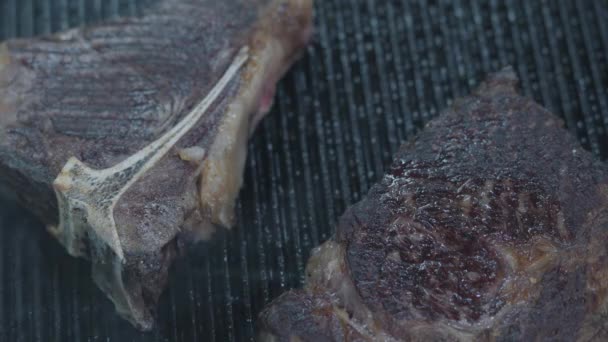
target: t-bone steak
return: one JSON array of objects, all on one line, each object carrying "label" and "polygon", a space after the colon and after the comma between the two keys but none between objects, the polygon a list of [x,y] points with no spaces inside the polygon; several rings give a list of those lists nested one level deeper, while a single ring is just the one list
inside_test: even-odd
[{"label": "t-bone steak", "polygon": [[271,105],[275,84],[302,51],[311,36],[312,0],[161,0],[139,17],[118,19],[41,38],[12,40],[0,44],[0,173],[2,186],[40,217],[71,255],[90,258],[94,280],[112,300],[120,314],[142,329],[152,328],[154,309],[166,281],[169,266],[174,258],[177,235],[204,239],[218,226],[228,227],[232,224],[234,202],[241,184],[248,136]]}]

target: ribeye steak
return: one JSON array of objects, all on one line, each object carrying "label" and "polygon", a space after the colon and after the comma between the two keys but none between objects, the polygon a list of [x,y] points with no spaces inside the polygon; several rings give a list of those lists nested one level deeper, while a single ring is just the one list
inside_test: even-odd
[{"label": "ribeye steak", "polygon": [[232,225],[234,202],[241,184],[248,135],[271,106],[275,84],[304,48],[311,33],[312,0],[160,0],[140,17],[115,19],[105,23],[40,38],[5,41],[0,47],[0,183],[49,225],[50,230],[72,255],[91,258],[94,279],[113,301],[121,314],[142,329],[152,328],[154,307],[166,282],[168,268],[174,257],[176,236],[207,237],[216,226]]},{"label": "ribeye steak", "polygon": [[272,341],[542,341],[608,341],[608,167],[592,157],[562,126],[561,120],[530,100],[516,94],[516,76],[510,68],[491,76],[470,96],[455,102],[453,106],[428,124],[421,134],[401,148],[388,171],[363,200],[348,209],[339,222],[335,237],[315,250],[307,266],[307,282],[305,289],[288,292],[277,299],[260,315],[261,340]]}]

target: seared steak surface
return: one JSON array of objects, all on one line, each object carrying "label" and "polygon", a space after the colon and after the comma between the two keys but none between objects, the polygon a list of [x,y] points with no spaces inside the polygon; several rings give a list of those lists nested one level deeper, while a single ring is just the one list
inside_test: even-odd
[{"label": "seared steak surface", "polygon": [[308,42],[311,23],[311,0],[161,0],[141,17],[117,19],[104,24],[69,31],[49,37],[8,41],[0,44],[0,162],[1,186],[14,194],[49,225],[49,229],[72,255],[88,257],[92,260],[94,279],[114,302],[119,312],[140,328],[151,329],[154,308],[166,281],[168,267],[175,256],[176,236],[207,238],[217,226],[232,225],[234,201],[241,185],[247,138],[259,120],[270,109],[275,84]]},{"label": "seared steak surface", "polygon": [[592,157],[563,128],[559,119],[532,101],[516,94],[516,76],[510,68],[490,76],[471,96],[460,100],[433,121],[412,141],[401,148],[387,173],[362,201],[349,208],[340,220],[335,237],[317,249],[308,263],[306,289],[285,293],[264,310],[260,318],[261,336],[270,341],[289,341],[296,337],[304,341],[358,341],[381,340],[428,341],[483,340],[494,341],[531,340],[608,340],[606,298],[608,286],[608,168]]}]

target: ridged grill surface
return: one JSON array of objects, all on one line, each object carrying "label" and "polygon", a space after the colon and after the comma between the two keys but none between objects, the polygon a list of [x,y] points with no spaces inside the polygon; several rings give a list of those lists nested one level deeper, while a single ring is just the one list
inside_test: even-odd
[{"label": "ridged grill surface", "polygon": [[[522,91],[564,118],[568,128],[595,155],[608,159],[608,1],[552,0],[447,0],[425,1],[370,0],[316,0],[316,38],[304,57],[280,85],[274,110],[261,125],[250,144],[245,183],[238,206],[238,226],[180,260],[172,270],[170,286],[162,299],[156,331],[143,335],[115,315],[111,304],[91,281],[88,262],[69,257],[28,212],[7,199],[0,202],[0,341],[248,341],[253,339],[255,317],[264,305],[283,291],[302,284],[305,263],[312,248],[331,236],[332,226],[345,207],[361,198],[390,162],[392,153],[454,98],[468,93],[486,74],[512,64],[520,75]],[[53,32],[116,15],[135,14],[154,0],[0,0],[0,39]]]}]

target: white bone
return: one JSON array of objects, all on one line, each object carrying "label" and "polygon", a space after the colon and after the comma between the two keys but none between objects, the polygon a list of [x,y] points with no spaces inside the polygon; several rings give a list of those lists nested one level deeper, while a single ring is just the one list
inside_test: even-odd
[{"label": "white bone", "polygon": [[113,214],[114,207],[121,197],[144,173],[155,165],[203,116],[235,77],[249,57],[248,47],[243,47],[224,74],[203,100],[177,124],[158,139],[116,165],[107,169],[99,170],[92,169],[74,157],[69,159],[53,183],[58,202],[59,212],[59,226],[53,230],[70,254],[77,256],[83,255],[83,235],[88,232],[92,248],[99,248],[105,245],[111,248],[121,261],[125,260]]}]

